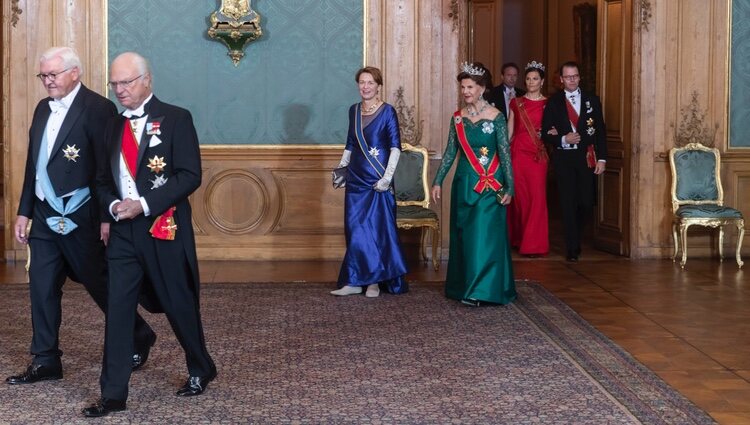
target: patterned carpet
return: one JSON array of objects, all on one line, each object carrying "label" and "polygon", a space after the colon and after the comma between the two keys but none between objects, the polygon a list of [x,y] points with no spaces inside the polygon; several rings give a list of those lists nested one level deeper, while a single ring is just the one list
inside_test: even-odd
[{"label": "patterned carpet", "polygon": [[[173,395],[187,376],[182,353],[164,316],[145,315],[160,336],[145,368],[132,376],[128,410],[97,421],[81,418],[80,409],[97,398],[104,319],[79,285],[66,284],[61,342],[65,380],[20,386],[0,385],[0,424],[42,423],[252,423],[297,424],[313,423],[402,424],[711,424],[711,418],[626,354],[538,284],[518,281],[519,300],[511,306],[474,308],[443,298],[441,285],[413,283],[411,292],[401,296],[382,295],[376,299],[354,296],[339,298],[328,295],[334,284],[213,284],[202,287],[202,305],[208,344],[220,373],[203,396],[185,399]],[[30,323],[27,286],[21,285],[0,286],[0,374],[4,377],[22,370],[29,359]]]}]

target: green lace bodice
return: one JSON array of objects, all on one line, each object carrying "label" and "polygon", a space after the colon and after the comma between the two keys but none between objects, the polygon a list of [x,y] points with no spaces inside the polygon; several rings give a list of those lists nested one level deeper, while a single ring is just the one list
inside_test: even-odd
[{"label": "green lace bodice", "polygon": [[[496,151],[499,155],[500,165],[496,176],[503,186],[504,190],[510,195],[514,195],[514,188],[506,121],[502,113],[499,113],[496,118],[492,120],[483,119],[473,123],[464,116],[463,123],[466,137],[473,151],[479,159],[482,155],[482,147],[487,148],[487,156],[490,160]],[[432,185],[442,185],[444,179],[461,150],[452,116],[451,118],[448,141],[441,164]],[[460,155],[455,174],[476,174],[465,155]],[[489,166],[488,162],[485,167]]]}]

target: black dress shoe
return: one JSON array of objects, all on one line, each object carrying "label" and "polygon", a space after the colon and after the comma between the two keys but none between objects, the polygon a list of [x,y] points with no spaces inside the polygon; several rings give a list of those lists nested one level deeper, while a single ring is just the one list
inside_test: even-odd
[{"label": "black dress shoe", "polygon": [[576,255],[569,255],[566,257],[566,261],[569,262],[574,263],[578,262],[578,256]]},{"label": "black dress shoe", "polygon": [[136,371],[142,368],[148,359],[150,352],[151,347],[155,344],[156,338],[157,340],[156,334],[152,333],[151,335],[142,347],[136,349],[136,351],[133,355],[132,360],[132,371]]},{"label": "black dress shoe", "polygon": [[217,375],[215,368],[210,375],[206,377],[190,376],[186,382],[176,393],[176,395],[181,396],[193,396],[202,394],[206,390],[208,383],[212,381]]},{"label": "black dress shoe", "polygon": [[83,409],[82,410],[83,415],[87,417],[100,417],[105,416],[112,412],[123,411],[126,409],[126,400],[120,400],[104,398],[100,398],[96,403]]},{"label": "black dress shoe", "polygon": [[26,371],[21,374],[6,378],[6,383],[15,385],[16,384],[28,384],[48,380],[58,380],[63,378],[62,367],[53,367],[37,364],[32,364],[27,367]]}]

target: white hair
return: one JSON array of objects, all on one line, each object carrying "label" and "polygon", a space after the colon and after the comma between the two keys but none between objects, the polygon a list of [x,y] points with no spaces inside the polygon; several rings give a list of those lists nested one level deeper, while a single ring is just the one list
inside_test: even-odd
[{"label": "white hair", "polygon": [[40,62],[48,61],[58,57],[62,60],[63,65],[67,68],[77,67],[79,71],[79,75],[83,75],[83,69],[81,61],[76,51],[70,47],[52,47],[44,52],[40,57]]},{"label": "white hair", "polygon": [[147,75],[151,76],[151,71],[149,63],[143,56],[135,52],[131,51],[127,51],[117,56],[113,61],[124,60],[120,58],[127,58],[136,68],[138,73],[143,75]]}]

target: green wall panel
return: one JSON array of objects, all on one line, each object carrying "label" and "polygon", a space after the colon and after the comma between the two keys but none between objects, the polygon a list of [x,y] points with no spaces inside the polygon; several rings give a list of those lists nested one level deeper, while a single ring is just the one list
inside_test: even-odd
[{"label": "green wall panel", "polygon": [[746,148],[750,147],[750,0],[732,0],[732,7],[731,65],[731,78],[729,116],[730,139],[729,143],[730,147],[739,147]]},{"label": "green wall panel", "polygon": [[161,100],[187,108],[192,112],[202,144],[328,144],[345,142],[348,107],[359,99],[353,73],[363,64],[363,0],[253,0],[250,5],[261,15],[262,37],[246,47],[245,56],[236,68],[227,55],[226,46],[206,36],[209,15],[220,6],[220,1],[192,0],[108,0],[108,45],[109,61],[124,51],[137,51],[150,61],[154,78],[154,92]]}]

